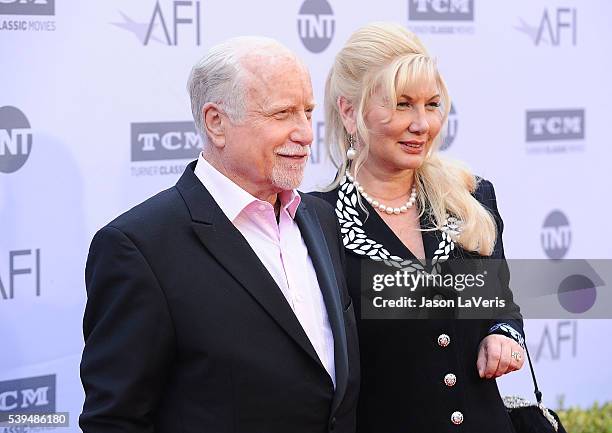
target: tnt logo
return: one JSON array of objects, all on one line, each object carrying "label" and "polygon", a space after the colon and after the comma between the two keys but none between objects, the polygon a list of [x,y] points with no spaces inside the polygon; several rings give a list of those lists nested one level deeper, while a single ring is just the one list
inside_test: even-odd
[{"label": "tnt logo", "polygon": [[54,15],[54,8],[55,0],[0,0],[0,15]]},{"label": "tnt logo", "polygon": [[143,45],[147,46],[152,41],[171,46],[179,46],[179,33],[181,36],[181,42],[184,38],[191,39],[198,47],[201,43],[201,8],[200,1],[180,0],[174,0],[172,4],[171,12],[163,11],[158,0],[153,9],[152,14],[148,22],[137,22],[121,12],[123,22],[111,23],[116,26],[132,33],[138,38]]},{"label": "tnt logo", "polygon": [[531,38],[536,47],[543,43],[553,46],[559,46],[563,43],[571,40],[572,45],[577,45],[577,10],[574,8],[556,8],[551,12],[547,9],[545,9],[538,25],[534,26],[528,24],[522,19],[520,19],[520,25],[514,27]]},{"label": "tnt logo", "polygon": [[456,137],[458,128],[458,117],[455,109],[454,104],[451,104],[451,109],[450,109],[447,123],[447,127],[446,134],[442,143],[440,146],[440,150],[444,151],[450,147],[454,141]]},{"label": "tnt logo", "polygon": [[132,161],[172,160],[173,159],[189,159],[196,158],[202,146],[201,138],[196,131],[193,122],[154,122],[150,123],[131,123],[131,149]]},{"label": "tnt logo", "polygon": [[24,165],[30,155],[33,140],[29,122],[24,113],[15,107],[9,106],[0,107],[0,172],[5,173],[11,173],[16,171]]},{"label": "tnt logo", "polygon": [[325,50],[330,44],[333,38],[335,30],[335,21],[333,12],[329,3],[325,0],[305,0],[300,9],[298,14],[297,25],[299,36],[304,46],[312,53],[319,53]]},{"label": "tnt logo", "polygon": [[571,231],[569,222],[565,214],[558,210],[553,210],[546,218],[543,224],[541,234],[541,241],[545,254],[551,259],[562,259],[566,254],[571,244]]},{"label": "tnt logo", "polygon": [[418,21],[473,21],[474,17],[474,0],[409,0],[409,20]]},{"label": "tnt logo", "polygon": [[0,382],[0,415],[11,413],[55,413],[56,381],[56,375],[43,376],[11,380]]},{"label": "tnt logo", "polygon": [[571,110],[551,110],[527,111],[526,116],[526,139],[528,142],[539,141],[584,139],[585,135],[585,109],[573,109]]}]

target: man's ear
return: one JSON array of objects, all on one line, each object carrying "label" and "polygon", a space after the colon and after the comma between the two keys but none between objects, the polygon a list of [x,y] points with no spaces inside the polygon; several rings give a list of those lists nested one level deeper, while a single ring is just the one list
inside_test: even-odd
[{"label": "man's ear", "polygon": [[227,119],[220,110],[217,104],[211,103],[206,103],[202,109],[202,124],[210,143],[217,148],[221,148],[225,146],[226,138],[225,130]]},{"label": "man's ear", "polygon": [[337,105],[345,128],[348,133],[352,135],[356,133],[356,114],[355,109],[351,101],[343,96],[339,96],[337,100]]}]

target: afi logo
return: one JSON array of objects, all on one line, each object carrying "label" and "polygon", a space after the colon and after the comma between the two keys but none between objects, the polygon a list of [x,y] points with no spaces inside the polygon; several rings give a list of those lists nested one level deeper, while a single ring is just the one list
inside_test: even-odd
[{"label": "afi logo", "polygon": [[193,122],[155,122],[151,123],[133,123],[131,126],[131,139],[132,161],[149,161],[156,160],[189,159],[197,157],[198,152],[202,146],[201,138],[196,131]]},{"label": "afi logo", "polygon": [[311,145],[311,152],[309,160],[309,164],[318,164],[322,162],[321,158],[322,154],[321,149],[323,149],[325,144],[325,122],[321,121],[316,121],[314,130],[315,134],[313,143]]},{"label": "afi logo", "polygon": [[559,46],[563,43],[570,43],[575,46],[577,43],[577,10],[574,8],[557,8],[551,12],[547,9],[545,9],[538,25],[534,26],[527,24],[524,20],[520,19],[520,25],[514,27],[518,30],[524,33],[530,37],[536,46],[538,46],[543,43],[553,46]]},{"label": "afi logo", "polygon": [[562,259],[566,254],[571,244],[571,231],[568,219],[563,212],[556,210],[550,213],[546,218],[543,224],[541,234],[541,241],[545,254],[551,259]]},{"label": "afi logo", "polygon": [[421,20],[431,21],[429,20],[448,21],[472,21],[474,16],[474,9],[473,0],[409,0],[409,19],[416,21]]},{"label": "afi logo", "polygon": [[585,109],[572,109],[570,110],[547,110],[527,111],[526,116],[526,141],[531,142],[536,141],[567,140],[584,139],[585,135]]},{"label": "afi logo", "polygon": [[[4,284],[0,274],[0,300],[14,299],[15,287],[18,286],[22,289],[30,289],[26,292],[33,292],[39,297],[41,293],[40,274],[41,276],[41,249],[33,250],[17,250],[9,251],[8,258],[8,273],[5,275]],[[21,283],[16,285],[16,280]],[[26,275],[32,275],[29,277],[23,277]]]},{"label": "afi logo", "polygon": [[553,360],[557,360],[561,359],[563,353],[571,352],[573,358],[577,353],[577,321],[558,321],[555,328],[549,325],[545,325],[543,332],[535,352],[535,358],[536,362],[540,360],[543,355],[547,358]]},{"label": "afi logo", "polygon": [[330,44],[333,38],[335,30],[335,22],[333,12],[329,3],[325,0],[305,0],[300,9],[298,15],[297,24],[299,37],[306,48],[313,53],[319,53],[325,50]]},{"label": "afi logo", "polygon": [[[194,1],[188,0],[177,0],[173,1],[171,10],[166,12],[162,9],[158,0],[153,9],[152,14],[148,22],[137,22],[133,20],[124,13],[120,12],[123,18],[123,22],[111,23],[134,34],[140,41],[143,45],[147,46],[152,41],[171,46],[175,46],[179,45],[179,41],[190,40],[198,47],[201,43],[201,6],[199,0]],[[181,37],[179,40],[179,33]]]},{"label": "afi logo", "polygon": [[0,0],[0,15],[54,15],[54,0]]},{"label": "afi logo", "polygon": [[12,380],[0,382],[0,413],[50,413],[55,412],[56,376],[54,375],[36,377]]}]

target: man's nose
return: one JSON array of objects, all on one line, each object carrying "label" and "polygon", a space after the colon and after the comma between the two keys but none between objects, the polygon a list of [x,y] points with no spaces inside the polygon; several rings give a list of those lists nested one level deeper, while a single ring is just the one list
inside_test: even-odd
[{"label": "man's nose", "polygon": [[295,127],[290,137],[292,141],[304,146],[312,144],[313,139],[312,122],[305,113],[300,114],[302,115],[297,116],[296,123]]}]

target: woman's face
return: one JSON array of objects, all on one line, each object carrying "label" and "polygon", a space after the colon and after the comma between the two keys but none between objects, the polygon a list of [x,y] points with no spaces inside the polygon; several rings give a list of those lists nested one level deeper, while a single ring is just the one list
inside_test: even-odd
[{"label": "woman's face", "polygon": [[395,107],[389,105],[391,101],[386,101],[379,88],[372,96],[366,108],[364,116],[366,125],[370,133],[370,147],[366,165],[392,172],[420,168],[434,140],[439,133],[442,125],[442,114],[439,108],[441,98],[436,83],[423,82],[412,86],[406,89],[397,96],[397,103]]}]

